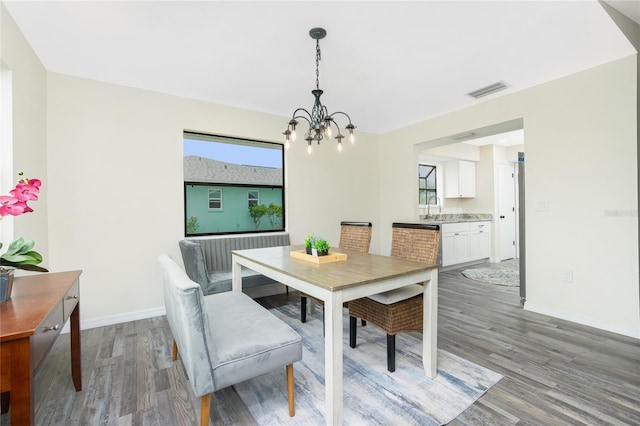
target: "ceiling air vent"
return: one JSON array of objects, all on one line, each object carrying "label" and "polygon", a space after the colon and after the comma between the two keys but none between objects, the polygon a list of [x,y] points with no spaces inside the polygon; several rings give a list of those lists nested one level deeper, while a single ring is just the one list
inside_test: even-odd
[{"label": "ceiling air vent", "polygon": [[468,93],[467,95],[477,99],[484,96],[503,90],[509,87],[505,82],[500,81],[500,82],[495,83]]},{"label": "ceiling air vent", "polygon": [[472,138],[476,136],[476,133],[474,132],[465,132],[467,133],[462,133],[451,136],[452,139],[458,141],[465,139],[467,139]]}]

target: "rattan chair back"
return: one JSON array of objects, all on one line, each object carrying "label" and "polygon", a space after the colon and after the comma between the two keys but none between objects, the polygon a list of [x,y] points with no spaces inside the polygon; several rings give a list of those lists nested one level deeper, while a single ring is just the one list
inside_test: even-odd
[{"label": "rattan chair back", "polygon": [[405,223],[393,223],[392,228],[392,242],[390,256],[395,257],[429,263],[431,264],[436,263],[439,245],[439,225],[429,225]]},{"label": "rattan chair back", "polygon": [[370,248],[372,229],[372,224],[369,222],[341,222],[341,227],[339,247],[346,250],[350,250],[362,253],[369,253]]}]

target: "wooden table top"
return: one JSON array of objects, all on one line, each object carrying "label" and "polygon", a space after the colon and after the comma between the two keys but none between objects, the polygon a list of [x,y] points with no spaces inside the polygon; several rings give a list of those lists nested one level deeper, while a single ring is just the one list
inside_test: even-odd
[{"label": "wooden table top", "polygon": [[232,251],[238,256],[255,262],[268,268],[280,271],[291,276],[332,291],[341,290],[351,287],[394,277],[399,277],[411,273],[430,270],[438,266],[438,265],[373,254],[366,254],[340,249],[333,249],[329,252],[347,253],[347,260],[318,264],[290,257],[290,251],[304,249],[304,246],[286,246]]},{"label": "wooden table top", "polygon": [[61,300],[69,288],[79,277],[82,272],[81,270],[63,272],[38,274],[14,278],[12,296],[8,301],[0,304],[0,342],[23,338],[33,335],[37,327],[49,313],[54,306]]}]

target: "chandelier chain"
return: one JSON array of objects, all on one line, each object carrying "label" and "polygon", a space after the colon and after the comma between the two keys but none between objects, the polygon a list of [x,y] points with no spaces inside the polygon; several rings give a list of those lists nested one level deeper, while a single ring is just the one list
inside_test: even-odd
[{"label": "chandelier chain", "polygon": [[319,42],[319,40],[316,40],[316,89],[319,89],[319,63],[321,59],[321,52]]}]

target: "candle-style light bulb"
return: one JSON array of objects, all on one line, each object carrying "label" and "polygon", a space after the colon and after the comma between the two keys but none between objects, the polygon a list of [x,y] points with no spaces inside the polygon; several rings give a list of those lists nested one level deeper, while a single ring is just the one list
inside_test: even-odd
[{"label": "candle-style light bulb", "polygon": [[340,140],[338,143],[338,152],[342,152],[342,146]]},{"label": "candle-style light bulb", "polygon": [[308,154],[311,154],[312,152],[312,147],[311,142],[309,142],[307,150]]},{"label": "candle-style light bulb", "polygon": [[326,132],[325,130],[326,136],[326,138],[329,139],[332,137],[332,131],[330,126],[326,127]]},{"label": "candle-style light bulb", "polygon": [[289,140],[287,139],[285,143],[285,149],[288,150],[290,146]]},{"label": "candle-style light bulb", "polygon": [[353,143],[354,145],[355,139],[354,131],[355,127],[353,124],[349,123],[345,128],[349,131],[349,139],[352,145]]},{"label": "candle-style light bulb", "polygon": [[288,131],[290,128],[290,132],[291,142],[295,142],[296,138],[296,127],[298,123],[295,119],[294,117],[289,123],[289,126]]}]

